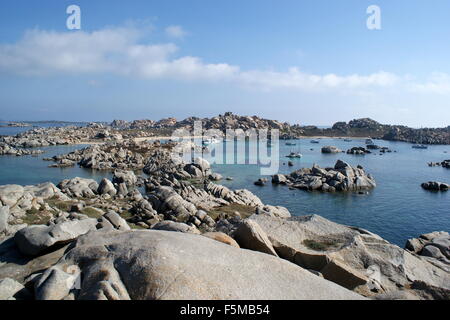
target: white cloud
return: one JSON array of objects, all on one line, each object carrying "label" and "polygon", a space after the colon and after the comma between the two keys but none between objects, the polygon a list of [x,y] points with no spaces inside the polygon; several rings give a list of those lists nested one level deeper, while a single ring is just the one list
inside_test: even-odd
[{"label": "white cloud", "polygon": [[434,72],[426,82],[422,83],[413,83],[409,85],[410,89],[414,92],[424,93],[439,94],[450,94],[450,75],[445,73],[438,72]]},{"label": "white cloud", "polygon": [[187,33],[181,26],[175,25],[171,25],[173,26],[168,26],[165,30],[165,32],[169,37],[174,38],[182,38],[186,36],[187,34]]},{"label": "white cloud", "polygon": [[[297,68],[293,67],[284,72],[268,70],[243,70],[239,67],[225,63],[205,63],[200,57],[184,56],[177,56],[178,48],[174,43],[164,43],[156,44],[143,42],[145,32],[138,28],[131,26],[120,28],[109,28],[91,32],[62,32],[46,31],[37,29],[26,32],[20,40],[12,44],[0,44],[0,72],[35,76],[59,74],[110,74],[147,79],[170,79],[194,81],[228,81],[243,86],[267,90],[284,89],[308,91],[333,90],[340,90],[354,94],[362,94],[367,95],[379,88],[391,88],[430,93],[450,94],[450,74],[436,73],[425,83],[415,82],[412,78],[382,71],[367,75],[352,74],[348,75],[327,74],[321,75],[303,72]],[[173,26],[166,29],[176,35],[180,35],[182,30]]]},{"label": "white cloud", "polygon": [[252,85],[261,86],[268,89],[273,88],[290,88],[308,90],[339,88],[354,88],[369,87],[373,86],[378,87],[384,87],[396,84],[399,80],[397,76],[391,73],[384,72],[380,72],[365,76],[356,75],[344,76],[339,76],[334,74],[320,75],[309,74],[301,72],[298,68],[292,68],[287,71],[289,72],[256,71],[242,72],[240,77],[243,82]]}]

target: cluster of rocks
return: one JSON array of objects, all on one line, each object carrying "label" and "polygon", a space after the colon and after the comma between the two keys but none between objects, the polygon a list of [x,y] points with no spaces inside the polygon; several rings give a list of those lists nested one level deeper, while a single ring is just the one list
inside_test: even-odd
[{"label": "cluster of rocks", "polygon": [[367,147],[367,149],[374,150],[379,150],[379,152],[384,153],[390,153],[393,151],[391,150],[387,147],[383,147],[373,144],[368,144]]},{"label": "cluster of rocks", "polygon": [[167,119],[162,119],[158,121],[150,120],[147,119],[143,120],[135,120],[130,122],[123,120],[115,120],[109,125],[113,128],[118,129],[135,129],[142,130],[154,128],[168,128],[176,126],[177,122],[176,118],[165,118]]},{"label": "cluster of rocks", "polygon": [[352,148],[347,150],[346,154],[361,155],[370,154],[371,152],[371,151],[363,147],[354,147]]},{"label": "cluster of rocks", "polygon": [[450,236],[448,232],[434,232],[430,233],[421,235],[417,238],[409,239],[406,244],[405,248],[410,251],[414,253],[424,257],[428,257],[430,262],[436,262],[436,260],[450,266]]},{"label": "cluster of rocks", "polygon": [[434,181],[429,181],[431,182],[426,182],[421,185],[423,189],[430,191],[448,191],[450,187],[450,185],[445,183]]},{"label": "cluster of rocks", "polygon": [[286,185],[293,188],[310,191],[335,192],[350,191],[357,191],[368,190],[376,187],[376,183],[373,177],[369,173],[368,175],[360,165],[355,168],[343,161],[338,160],[333,168],[322,168],[315,164],[312,168],[303,168],[293,172],[287,176],[279,174],[272,177],[272,183]]},{"label": "cluster of rocks", "polygon": [[147,142],[137,142],[133,140],[125,140],[118,142],[111,142],[99,145],[94,145],[62,155],[58,155],[43,160],[53,161],[56,163],[49,166],[54,167],[60,167],[73,166],[77,164],[82,167],[92,169],[101,170],[124,169],[139,170],[144,168],[147,159],[154,148],[160,148],[160,142],[149,143]]},{"label": "cluster of rocks", "polygon": [[5,124],[0,123],[0,127],[31,127],[31,124],[22,122],[8,122]]},{"label": "cluster of rocks", "polygon": [[10,145],[3,142],[0,142],[0,155],[22,156],[29,155],[36,155],[44,153],[44,151],[35,149],[30,149],[18,148],[10,146]]},{"label": "cluster of rocks", "polygon": [[446,168],[450,169],[450,160],[445,160],[441,162],[429,162],[428,164],[430,167],[441,166],[444,168]]},{"label": "cluster of rocks", "polygon": [[323,135],[334,136],[338,135],[343,136],[368,136],[380,139],[395,141],[400,141],[412,143],[427,144],[450,144],[450,127],[442,128],[431,128],[417,129],[404,126],[394,125],[385,125],[369,118],[354,119],[348,123],[344,122],[336,122],[331,129],[322,129],[319,133]]}]

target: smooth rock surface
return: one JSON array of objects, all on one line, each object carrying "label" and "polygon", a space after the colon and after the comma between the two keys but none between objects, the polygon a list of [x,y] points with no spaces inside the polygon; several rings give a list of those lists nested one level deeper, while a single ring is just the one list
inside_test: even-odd
[{"label": "smooth rock surface", "polygon": [[[245,299],[362,299],[361,296],[319,277],[285,260],[257,252],[235,248],[201,236],[182,233],[151,230],[150,231],[106,232],[95,232],[79,238],[75,247],[59,262],[58,267],[79,265],[84,278],[77,299],[122,299],[155,300],[190,299],[234,300]],[[88,265],[82,261],[92,261]]]}]

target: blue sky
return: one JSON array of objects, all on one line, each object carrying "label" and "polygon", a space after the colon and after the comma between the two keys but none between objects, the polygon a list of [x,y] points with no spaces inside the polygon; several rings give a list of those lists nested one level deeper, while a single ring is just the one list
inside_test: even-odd
[{"label": "blue sky", "polygon": [[[212,116],[227,111],[248,115],[257,115],[296,123],[326,125],[359,117],[371,117],[383,123],[397,123],[415,126],[445,126],[450,125],[450,2],[445,0],[425,1],[329,0],[307,1],[218,1],[196,0],[183,1],[105,0],[38,1],[4,0],[0,4],[0,119],[33,120],[56,119],[67,120],[158,119],[164,117]],[[66,7],[72,4],[80,5],[82,26],[80,32],[66,29]],[[381,30],[368,30],[366,26],[366,8],[374,4],[381,8]]]}]

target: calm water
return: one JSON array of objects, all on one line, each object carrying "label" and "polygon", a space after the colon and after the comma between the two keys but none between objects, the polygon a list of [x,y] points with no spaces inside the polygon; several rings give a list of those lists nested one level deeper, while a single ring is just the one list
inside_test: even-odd
[{"label": "calm water", "polygon": [[[355,140],[348,142],[338,139],[321,139],[319,144],[311,144],[309,139],[295,141],[298,146],[286,146],[284,142],[280,142],[280,173],[289,173],[301,167],[311,167],[315,162],[323,167],[333,166],[338,158],[355,166],[359,164],[375,177],[378,186],[367,195],[349,194],[328,194],[316,192],[311,193],[299,190],[294,190],[281,186],[273,186],[269,183],[263,187],[256,186],[252,183],[261,177],[258,166],[242,165],[215,165],[213,170],[225,176],[232,176],[234,181],[224,181],[223,184],[233,188],[247,188],[260,197],[264,203],[285,206],[295,215],[318,214],[339,223],[361,227],[380,235],[389,241],[403,246],[407,239],[428,232],[439,230],[450,231],[450,192],[434,193],[424,191],[419,184],[432,180],[450,183],[450,169],[438,167],[428,167],[427,162],[435,162],[450,158],[450,146],[430,146],[428,150],[411,149],[411,144],[396,142],[374,141],[379,145],[388,147],[398,152],[388,153],[380,156],[378,153],[361,156],[342,154],[321,154],[320,147],[326,145],[334,145],[343,150],[356,146],[364,146],[364,140]],[[301,152],[304,157],[294,161],[295,166],[291,168],[287,166],[288,158],[284,157],[292,151]]]},{"label": "calm water", "polygon": [[[428,167],[427,162],[431,161],[435,162],[450,158],[450,146],[430,146],[428,150],[412,150],[411,144],[381,141],[375,141],[377,145],[386,146],[398,152],[381,155],[377,153],[361,156],[342,154],[330,155],[320,154],[320,148],[324,145],[334,145],[344,150],[354,146],[364,146],[364,140],[355,140],[348,142],[338,139],[321,139],[319,144],[311,144],[310,139],[295,141],[298,146],[286,146],[284,142],[280,142],[280,173],[289,173],[301,167],[311,167],[314,162],[324,167],[333,166],[337,159],[344,160],[355,166],[359,164],[375,177],[378,186],[367,195],[347,194],[323,194],[318,192],[310,193],[299,190],[291,190],[282,186],[273,186],[269,183],[264,187],[257,187],[252,183],[261,177],[259,167],[255,165],[213,165],[214,172],[233,177],[233,181],[222,181],[223,184],[234,189],[247,188],[260,197],[264,203],[285,206],[295,215],[318,214],[338,223],[362,227],[380,235],[386,239],[402,247],[407,239],[428,232],[439,230],[450,231],[450,192],[442,193],[425,192],[420,186],[423,181],[435,180],[450,183],[450,170],[439,167]],[[0,156],[0,184],[15,184],[28,185],[50,181],[56,184],[65,178],[81,177],[92,178],[98,181],[105,176],[110,177],[111,173],[103,171],[93,171],[76,167],[60,169],[47,167],[50,163],[41,159],[58,154],[66,153],[85,146],[61,146],[42,148],[46,153],[37,157],[29,156],[20,157]],[[302,159],[294,160],[295,166],[289,169],[285,155],[292,151],[300,151],[303,155]],[[235,151],[226,150],[230,153]]]}]

